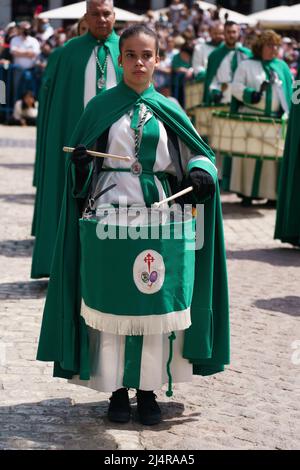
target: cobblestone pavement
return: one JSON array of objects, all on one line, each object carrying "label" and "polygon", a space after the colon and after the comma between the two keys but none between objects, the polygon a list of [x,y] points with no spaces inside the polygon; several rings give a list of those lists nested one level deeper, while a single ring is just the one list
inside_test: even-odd
[{"label": "cobblestone pavement", "polygon": [[223,203],[231,302],[231,317],[232,363],[225,373],[205,378],[195,377],[192,383],[176,385],[173,399],[167,399],[163,391],[157,393],[164,415],[164,422],[158,426],[146,428],[133,421],[125,425],[111,425],[105,417],[109,395],[70,385],[59,379],[53,379],[51,365],[35,361],[37,342],[47,284],[47,280],[33,281],[29,278],[32,248],[30,233],[34,198],[32,183],[34,152],[34,129],[0,127],[0,200],[1,210],[0,245],[0,448],[13,449],[210,449],[295,449],[299,447],[300,425],[299,395],[300,355],[300,330],[299,326],[300,306],[300,252],[272,239],[276,211],[259,205],[243,210],[234,196],[223,196]]}]

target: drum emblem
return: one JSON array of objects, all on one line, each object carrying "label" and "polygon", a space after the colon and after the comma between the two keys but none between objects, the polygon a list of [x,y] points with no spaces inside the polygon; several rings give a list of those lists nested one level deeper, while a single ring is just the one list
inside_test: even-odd
[{"label": "drum emblem", "polygon": [[136,286],[140,292],[147,294],[152,294],[158,292],[161,288],[164,282],[165,276],[165,265],[162,256],[157,252],[153,250],[146,250],[139,254],[136,259],[134,263],[133,270],[133,276]]}]

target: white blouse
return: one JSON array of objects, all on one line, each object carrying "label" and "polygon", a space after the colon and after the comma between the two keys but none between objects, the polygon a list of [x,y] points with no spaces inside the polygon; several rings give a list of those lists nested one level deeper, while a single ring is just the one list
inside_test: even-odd
[{"label": "white blouse", "polygon": [[[235,98],[242,102],[245,89],[248,88],[252,88],[257,91],[259,91],[262,83],[267,79],[266,73],[260,60],[246,60],[239,65],[235,73],[232,85],[232,93]],[[281,106],[286,113],[289,110],[283,93],[282,84],[278,77],[272,87],[272,112],[278,112]],[[263,114],[265,112],[266,102],[266,92],[263,92],[260,102],[256,104],[250,104],[251,108],[255,108],[259,114]],[[240,108],[239,111],[245,113],[254,112],[249,107],[245,106]]]}]

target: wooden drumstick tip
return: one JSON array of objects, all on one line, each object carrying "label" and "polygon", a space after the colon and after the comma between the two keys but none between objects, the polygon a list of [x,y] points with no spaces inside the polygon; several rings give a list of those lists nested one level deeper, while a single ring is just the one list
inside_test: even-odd
[{"label": "wooden drumstick tip", "polygon": [[192,191],[193,191],[193,187],[191,186],[171,196],[153,204],[154,208],[158,208],[162,205],[171,201],[175,200],[175,199],[184,195]]},{"label": "wooden drumstick tip", "polygon": [[[94,157],[103,158],[109,158],[117,160],[125,161],[130,162],[133,160],[132,157],[128,156],[122,156],[110,154],[99,152],[88,150],[87,149],[86,153]],[[76,149],[72,147],[70,147],[64,146],[63,149],[64,152],[71,153]]]}]

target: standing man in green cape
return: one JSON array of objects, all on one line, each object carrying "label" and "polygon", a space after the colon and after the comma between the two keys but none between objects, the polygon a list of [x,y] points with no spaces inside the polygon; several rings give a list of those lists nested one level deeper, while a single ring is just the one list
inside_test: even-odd
[{"label": "standing man in green cape", "polygon": [[299,192],[300,170],[300,135],[299,131],[300,113],[299,84],[300,86],[300,70],[295,83],[297,87],[293,95],[291,111],[289,119],[287,134],[281,172],[279,184],[279,191],[277,205],[277,214],[275,232],[275,239],[279,239],[285,243],[289,243],[295,246],[300,246],[300,201]]},{"label": "standing man in green cape", "polygon": [[70,138],[72,132],[90,99],[97,95],[114,86],[120,81],[122,74],[118,64],[118,48],[119,38],[114,31],[115,16],[112,0],[88,0],[87,6],[86,20],[90,31],[81,37],[72,39],[57,52],[44,86],[43,99],[48,103],[43,115],[39,120],[40,128],[38,129],[37,154],[38,168],[35,177],[37,191],[33,224],[33,233],[36,237],[33,255],[31,277],[36,278],[49,277],[60,212],[65,178],[65,158],[62,148]]},{"label": "standing man in green cape", "polygon": [[[213,152],[202,140],[182,109],[156,91],[152,84],[153,73],[158,61],[158,38],[153,31],[144,26],[134,26],[123,32],[120,41],[120,63],[124,71],[124,82],[91,101],[79,122],[70,141],[70,147],[77,147],[68,161],[66,183],[58,233],[37,356],[38,360],[55,362],[54,375],[103,392],[113,392],[108,413],[110,421],[127,422],[130,418],[128,388],[137,388],[137,407],[139,419],[145,425],[160,423],[161,413],[153,391],[169,383],[168,397],[172,395],[171,382],[190,382],[193,375],[209,375],[224,371],[224,365],[229,363],[229,320],[227,278],[220,198]],[[166,270],[160,289],[149,296],[137,281],[147,283],[145,267],[136,278],[135,262],[125,263],[118,255],[130,256],[140,241],[135,239],[130,248],[120,250],[121,238],[113,239],[114,247],[105,266],[106,253],[96,259],[96,250],[91,249],[89,257],[84,255],[83,246],[81,227],[90,225],[91,203],[98,211],[102,204],[120,205],[120,198],[126,197],[128,206],[137,205],[147,207],[186,186],[192,187],[192,200],[204,204],[204,247],[194,252],[193,264],[186,262],[185,267],[174,276],[173,272],[182,266],[174,251],[169,256],[173,269]],[[87,149],[95,148],[95,142],[106,154],[132,157],[132,161],[126,162],[105,158],[101,165],[87,154]],[[178,301],[185,290],[190,288],[191,296],[183,309],[178,307]],[[84,296],[84,273],[89,266],[93,273],[86,285],[91,296]],[[104,300],[113,301],[118,308],[112,310],[100,306]],[[101,290],[107,276],[112,276],[110,287]],[[189,283],[184,275],[187,266],[193,273]],[[131,308],[125,308],[133,295],[138,299]],[[130,266],[126,276],[121,275],[120,266]],[[171,288],[168,296],[163,295],[169,279]],[[101,294],[98,305],[92,304],[100,289]],[[142,248],[148,252],[151,237]],[[170,308],[162,309],[164,301],[170,302]],[[156,310],[148,314],[146,309],[154,306]],[[112,267],[112,260],[116,261],[116,272]],[[189,257],[189,251],[185,248],[184,257]],[[165,262],[167,254],[160,251]],[[159,259],[157,251],[153,257]],[[98,239],[98,245],[105,243]]]},{"label": "standing man in green cape", "polygon": [[[288,66],[285,62],[277,57],[279,48],[281,44],[281,37],[272,30],[265,30],[258,36],[252,46],[253,58],[242,62],[236,71],[232,85],[232,91],[233,97],[231,105],[231,112],[235,113],[250,114],[272,118],[283,118],[283,123],[287,118],[290,110],[293,78]],[[222,188],[238,194],[242,199],[242,205],[247,206],[251,205],[252,198],[268,199],[270,205],[277,199],[277,194],[280,165],[279,161],[233,157],[227,157],[224,161],[226,168],[223,172]],[[270,119],[270,126],[272,126],[272,119]]]},{"label": "standing man in green cape", "polygon": [[234,73],[239,63],[247,58],[251,55],[251,51],[243,46],[239,43],[240,31],[239,25],[232,21],[225,22],[224,31],[224,35],[225,39],[224,43],[218,47],[209,55],[205,80],[204,96],[203,101],[206,105],[221,104],[229,104],[231,101],[231,81],[232,83]]},{"label": "standing man in green cape", "polygon": [[210,55],[216,48],[220,46],[224,39],[224,24],[220,21],[215,21],[210,27],[209,34],[210,32],[210,40],[204,43],[196,44],[194,49],[192,61],[192,65],[194,74],[194,77],[197,82],[204,82],[206,74],[208,59]]}]

